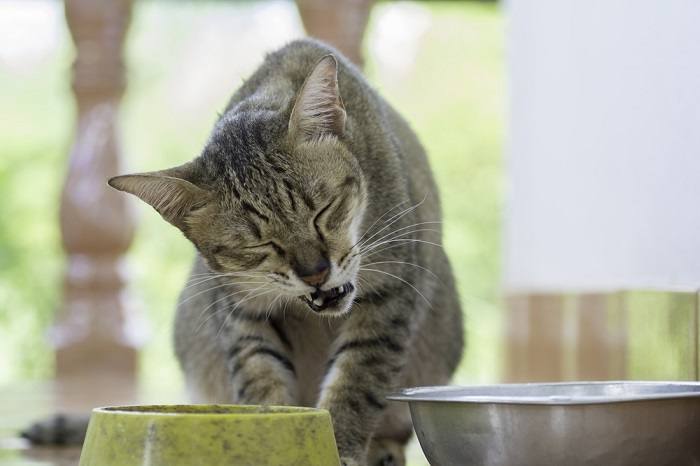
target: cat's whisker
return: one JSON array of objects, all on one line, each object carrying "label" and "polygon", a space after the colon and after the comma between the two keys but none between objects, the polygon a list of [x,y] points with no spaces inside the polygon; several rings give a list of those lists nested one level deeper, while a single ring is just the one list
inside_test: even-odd
[{"label": "cat's whisker", "polygon": [[259,278],[257,279],[266,278],[268,274],[260,273],[252,273],[238,272],[236,273],[231,273],[223,274],[221,278]]},{"label": "cat's whisker", "polygon": [[394,243],[400,243],[396,246],[403,244],[413,242],[435,246],[440,248],[444,247],[440,244],[436,243],[430,241],[412,238],[402,238],[398,239],[393,239],[384,241],[375,246],[372,250],[368,251],[363,251],[363,253],[367,258],[370,254],[364,254],[370,252],[373,254],[377,252],[374,249],[385,244]]},{"label": "cat's whisker", "polygon": [[[388,223],[388,227],[390,225],[394,222],[391,221],[395,219],[397,220],[401,218],[405,215],[416,209],[418,207],[423,204],[423,203],[427,198],[427,192],[426,194],[422,200],[413,205],[408,207],[402,211],[396,214],[385,221],[384,224]],[[381,231],[383,230],[378,230]]]},{"label": "cat's whisker", "polygon": [[274,289],[268,289],[252,296],[248,295],[242,300],[237,302],[235,306],[228,312],[219,330],[216,335],[216,338],[219,338],[221,332],[226,325],[228,320],[241,305],[250,300],[264,295],[269,293],[275,291]]},{"label": "cat's whisker", "polygon": [[205,274],[196,274],[201,276],[198,278],[192,278],[196,275],[191,275],[186,284],[187,285],[184,289],[204,283],[211,280],[219,278],[233,277],[240,278],[238,277],[247,278],[262,278],[263,274],[256,275],[245,273],[209,273]]},{"label": "cat's whisker", "polygon": [[395,248],[403,246],[403,245],[404,244],[400,243],[399,244],[395,244],[387,246],[382,247],[378,249],[373,249],[371,252],[363,254],[362,257],[363,259],[368,258],[372,256],[386,251]]},{"label": "cat's whisker", "polygon": [[[208,288],[199,291],[194,294],[188,296],[183,300],[177,303],[178,308],[179,307],[185,304],[191,300],[207,292],[211,291],[228,286],[233,285],[230,283],[217,283],[217,284]],[[192,286],[184,287],[183,291],[188,289],[196,285],[190,285]]]},{"label": "cat's whisker", "polygon": [[[405,226],[394,230],[373,241],[370,245],[387,238],[394,234],[413,228],[425,225],[437,224],[441,224],[443,222],[435,221],[423,221],[425,222],[420,222]],[[369,247],[366,243],[361,247]],[[438,230],[434,230],[432,231],[439,232]]]},{"label": "cat's whisker", "polygon": [[[188,285],[183,288],[183,291],[188,289],[194,287],[198,286],[209,281],[221,278],[227,278],[223,276],[214,276],[206,278],[202,279],[198,279],[200,280],[194,283],[188,282],[187,281]],[[258,277],[241,277],[244,278],[260,278]]]},{"label": "cat's whisker", "polygon": [[190,277],[211,276],[214,275],[221,275],[225,272],[221,272],[211,271],[212,270],[204,272],[190,274]]},{"label": "cat's whisker", "polygon": [[375,232],[370,236],[363,240],[363,241],[356,244],[359,247],[361,247],[367,243],[383,231],[398,221],[406,215],[410,214],[418,206],[412,206],[393,216],[385,222],[384,221],[383,227]]},{"label": "cat's whisker", "polygon": [[362,240],[383,217],[388,214],[396,208],[399,207],[407,201],[404,200],[395,205],[385,212],[373,222],[351,248],[355,246],[362,241]]},{"label": "cat's whisker", "polygon": [[[417,242],[424,241],[428,240],[424,240],[415,238],[402,237],[413,233],[406,232],[408,233],[400,235],[393,238],[388,239],[374,245],[366,249],[361,250],[356,253],[360,258],[361,261],[366,259],[366,258],[379,252],[383,251],[392,247],[398,247],[406,244],[406,242],[417,241]],[[390,247],[385,246],[390,243]],[[438,245],[438,242],[433,244]],[[397,244],[392,244],[393,243],[399,243]]]},{"label": "cat's whisker", "polygon": [[189,275],[190,279],[192,277],[199,277],[206,276],[219,275],[223,273],[210,271],[208,272],[194,273]]},{"label": "cat's whisker", "polygon": [[[396,221],[401,219],[405,215],[413,211],[419,204],[414,204],[395,214],[387,219],[378,226],[383,227],[372,233],[373,234],[361,242],[359,241],[353,246],[361,246],[376,236],[390,226]],[[405,204],[405,200],[404,202],[398,205]],[[369,233],[369,229],[368,231],[365,233]]]},{"label": "cat's whisker", "polygon": [[[409,228],[424,225],[433,224],[438,225],[444,223],[441,221],[429,221],[425,221],[417,222],[415,223],[403,226],[387,233],[384,235],[388,235],[392,233],[397,231],[401,231]],[[416,206],[413,207],[417,207],[417,204]],[[391,225],[386,225],[389,226]]]},{"label": "cat's whisker", "polygon": [[366,268],[362,268],[359,270],[381,273],[389,276],[399,280],[409,286],[424,299],[429,306],[432,307],[431,303],[414,285],[407,281],[395,275],[388,272],[376,269]]},{"label": "cat's whisker", "polygon": [[267,314],[266,319],[270,319],[271,316],[274,309],[274,306],[276,302],[280,299],[282,295],[278,295],[278,296],[274,298],[268,306]]},{"label": "cat's whisker", "polygon": [[[247,289],[245,290],[240,290],[237,292],[226,295],[212,303],[203,310],[200,314],[199,318],[201,319],[204,314],[213,306],[220,302],[230,298],[238,294],[247,293],[244,297],[245,298],[256,292],[256,291],[264,288],[264,285],[259,287],[251,290]],[[197,328],[196,333],[200,330],[202,326],[217,314],[217,312],[213,312],[208,316],[207,316],[201,324]]]},{"label": "cat's whisker", "polygon": [[418,233],[428,231],[434,231],[427,229],[420,229],[418,230],[406,232],[376,243],[370,247],[364,248],[359,251],[360,254],[365,254],[377,248],[389,243],[393,241],[401,241],[405,240],[412,241],[410,240],[423,241],[429,241],[418,238],[410,237]]},{"label": "cat's whisker", "polygon": [[362,283],[365,287],[370,288],[373,293],[378,293],[376,287],[368,280],[364,277],[358,275],[358,285]]},{"label": "cat's whisker", "polygon": [[417,229],[401,232],[398,230],[386,235],[372,243],[361,248],[360,247],[360,252],[365,252],[371,250],[375,246],[379,244],[388,239],[395,239],[421,232],[428,232],[439,233],[441,231],[430,228],[419,228]]},{"label": "cat's whisker", "polygon": [[284,296],[284,306],[282,310],[283,317],[283,321],[286,321],[286,314],[287,306],[289,305],[290,299],[288,296]]},{"label": "cat's whisker", "polygon": [[416,204],[407,208],[388,219],[385,223],[387,223],[386,225],[371,236],[363,241],[365,242],[359,244],[360,247],[399,220],[405,216],[416,210],[427,198],[427,193],[422,200]]},{"label": "cat's whisker", "polygon": [[[247,289],[245,290],[241,290],[226,295],[218,299],[211,303],[205,308],[201,312],[198,319],[201,319],[208,310],[213,306],[220,302],[230,298],[231,297],[241,293],[248,292],[247,297],[251,293],[253,293],[258,290],[264,288],[264,285],[259,287],[252,290]],[[200,324],[195,331],[196,334],[206,322],[213,317],[217,313],[213,312],[210,316],[206,317],[206,319],[202,322]]]},{"label": "cat's whisker", "polygon": [[179,307],[186,303],[198,296],[204,293],[217,289],[227,286],[241,285],[248,284],[264,284],[268,282],[233,282],[229,283],[220,284],[200,291],[194,294],[189,296],[178,304]]},{"label": "cat's whisker", "polygon": [[396,239],[419,232],[429,232],[440,233],[440,231],[427,228],[417,229],[410,231],[401,232],[401,230],[421,225],[425,223],[443,223],[441,222],[422,222],[412,225],[410,225],[394,231],[386,235],[359,249],[358,251],[348,255],[349,256],[342,261],[345,263],[359,255],[366,255],[366,253],[386,243],[385,239]]},{"label": "cat's whisker", "polygon": [[196,277],[211,276],[229,276],[242,274],[249,275],[254,275],[252,274],[261,275],[265,275],[265,272],[245,271],[223,272],[215,272],[209,271],[211,272],[206,272],[194,274],[190,274],[190,278]]},{"label": "cat's whisker", "polygon": [[190,276],[186,283],[188,286],[195,285],[214,279],[219,278],[223,275],[220,274],[206,274],[208,275],[203,275],[198,277],[192,276]]},{"label": "cat's whisker", "polygon": [[425,271],[432,275],[435,278],[440,281],[441,281],[440,277],[431,270],[427,268],[417,264],[408,262],[400,261],[377,261],[379,262],[374,262],[363,265],[366,266],[373,266],[383,264],[395,264],[412,266]]}]

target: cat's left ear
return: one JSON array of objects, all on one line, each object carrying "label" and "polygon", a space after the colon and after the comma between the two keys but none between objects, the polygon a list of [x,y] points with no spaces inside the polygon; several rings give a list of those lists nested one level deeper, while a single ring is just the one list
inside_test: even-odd
[{"label": "cat's left ear", "polygon": [[187,228],[186,221],[192,211],[207,204],[212,197],[210,192],[195,185],[189,179],[193,170],[192,163],[170,169],[154,172],[117,176],[108,180],[109,185],[116,189],[133,194],[153,207],[167,221],[182,230]]},{"label": "cat's left ear", "polygon": [[341,136],[345,129],[346,113],[340,97],[337,75],[338,63],[334,55],[325,55],[316,65],[303,84],[296,99],[289,121],[289,133],[295,141],[305,142],[316,140],[325,136]]}]

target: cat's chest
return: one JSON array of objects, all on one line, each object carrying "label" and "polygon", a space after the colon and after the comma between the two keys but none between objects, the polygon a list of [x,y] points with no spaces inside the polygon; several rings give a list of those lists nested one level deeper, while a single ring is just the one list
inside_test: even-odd
[{"label": "cat's chest", "polygon": [[337,336],[340,321],[316,318],[314,315],[297,319],[288,320],[285,326],[292,348],[294,364],[297,372],[297,376],[300,400],[301,404],[305,406],[315,406],[318,399],[320,386],[325,374],[325,370],[333,342]]}]

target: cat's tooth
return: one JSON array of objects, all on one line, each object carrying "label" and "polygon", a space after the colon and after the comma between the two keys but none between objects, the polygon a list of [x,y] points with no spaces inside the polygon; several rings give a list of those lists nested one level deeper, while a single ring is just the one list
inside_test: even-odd
[{"label": "cat's tooth", "polygon": [[306,299],[310,302],[314,302],[313,301],[311,293],[309,293],[305,295]]},{"label": "cat's tooth", "polygon": [[312,302],[317,306],[321,306],[323,304],[323,300],[322,298],[318,298]]}]

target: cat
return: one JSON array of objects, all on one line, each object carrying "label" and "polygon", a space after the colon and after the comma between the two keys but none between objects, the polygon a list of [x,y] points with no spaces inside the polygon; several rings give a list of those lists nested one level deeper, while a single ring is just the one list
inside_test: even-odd
[{"label": "cat", "polygon": [[403,466],[405,445],[413,433],[407,406],[384,398],[399,387],[446,384],[460,361],[464,343],[462,315],[449,261],[442,248],[441,210],[438,193],[424,150],[410,127],[340,52],[310,38],[292,42],[272,53],[232,97],[200,155],[186,164],[162,171],[118,176],[108,181],[112,187],[135,195],[150,205],[194,244],[197,254],[188,284],[181,293],[175,323],[175,348],[192,402],[317,406],[331,413],[341,463],[345,466]]}]

